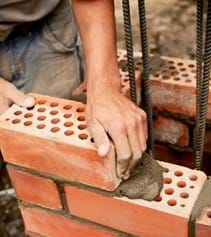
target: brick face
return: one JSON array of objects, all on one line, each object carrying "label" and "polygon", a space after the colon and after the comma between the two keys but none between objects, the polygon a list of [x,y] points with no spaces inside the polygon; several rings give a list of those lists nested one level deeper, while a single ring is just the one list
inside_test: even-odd
[{"label": "brick face", "polygon": [[52,209],[60,209],[62,208],[59,194],[55,183],[52,181],[48,179],[41,178],[28,173],[23,172],[16,169],[9,165],[7,167],[10,177],[12,181],[13,186],[15,187],[17,198],[24,201]]},{"label": "brick face", "polygon": [[160,115],[154,121],[154,136],[155,140],[160,142],[173,144],[181,147],[185,147],[188,146],[189,142],[189,129],[187,125],[181,122],[175,120],[171,118],[167,118]]},{"label": "brick face", "polygon": [[[84,190],[79,189],[74,187],[67,186],[65,187],[67,199],[70,211],[72,214],[95,222],[107,226],[132,234],[140,236],[149,237],[187,237],[187,232],[188,224],[186,218],[176,218],[172,215],[167,213],[162,213],[158,211],[127,202],[122,201],[114,198],[107,197],[94,193]],[[162,221],[167,219],[170,225],[166,225],[166,221]]]},{"label": "brick face", "polygon": [[211,206],[209,207],[204,208],[200,216],[196,221],[196,237],[210,237],[211,235]]},{"label": "brick face", "polygon": [[39,209],[23,207],[22,205],[21,210],[27,231],[32,232],[48,237],[104,237],[118,237],[119,235],[111,231],[106,230],[97,228],[97,227],[86,224],[81,223],[77,221],[67,218],[61,215],[49,213],[49,212]]},{"label": "brick face", "polygon": [[96,187],[108,190],[114,190],[120,182],[116,175],[115,156],[114,148],[111,144],[109,153],[103,158],[98,155],[96,148],[92,141],[86,124],[84,111],[86,107],[82,104],[74,101],[63,100],[61,99],[33,94],[37,101],[37,105],[29,112],[27,109],[14,105],[0,118],[0,142],[3,155],[6,162],[28,168],[44,172],[58,177]]}]

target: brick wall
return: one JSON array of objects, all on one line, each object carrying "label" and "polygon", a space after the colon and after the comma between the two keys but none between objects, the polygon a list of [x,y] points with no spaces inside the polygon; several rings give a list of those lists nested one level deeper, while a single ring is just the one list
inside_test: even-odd
[{"label": "brick wall", "polygon": [[[33,94],[37,102],[35,107],[29,110],[13,105],[0,119],[0,144],[4,159],[8,164],[8,171],[17,194],[27,233],[31,236],[56,237],[85,237],[90,236],[97,237],[112,236],[169,237],[188,237],[188,223],[192,209],[206,179],[205,174],[199,171],[189,169],[182,166],[193,167],[194,163],[194,156],[192,147],[193,141],[193,130],[195,111],[195,67],[193,61],[164,57],[153,61],[156,69],[151,76],[152,94],[155,116],[154,122],[156,145],[156,157],[166,162],[160,162],[164,169],[164,187],[159,197],[151,202],[114,197],[113,192],[120,182],[116,175],[115,166],[115,153],[112,145],[108,155],[103,158],[99,157],[86,125],[85,106],[81,103],[45,96]],[[129,84],[124,50],[118,54],[122,81],[122,92],[129,97]],[[206,145],[204,162],[210,171],[210,152],[209,139],[210,133],[209,122],[206,137]],[[139,69],[142,65],[140,54],[136,54],[136,69],[137,85],[141,84]],[[176,163],[183,166],[169,164]]]}]

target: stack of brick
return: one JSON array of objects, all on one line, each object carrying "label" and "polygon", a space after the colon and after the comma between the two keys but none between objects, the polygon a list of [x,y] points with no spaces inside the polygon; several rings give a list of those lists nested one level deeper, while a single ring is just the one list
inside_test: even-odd
[{"label": "stack of brick", "polygon": [[[193,140],[194,128],[196,113],[196,65],[195,61],[169,57],[155,57],[151,56],[151,75],[150,77],[152,102],[154,109],[154,118],[155,152],[157,159],[194,168],[194,159]],[[207,128],[205,140],[205,151],[203,165],[204,171],[211,176],[211,95],[209,95]],[[122,81],[128,81],[127,64],[125,51],[120,50],[118,56]],[[135,53],[136,76],[142,67],[142,61],[139,53]],[[137,87],[139,87],[141,83],[139,79],[141,77],[137,77]],[[211,94],[211,82],[210,84],[210,93]],[[140,89],[138,88],[138,92],[140,93]]]},{"label": "stack of brick", "polygon": [[114,197],[112,192],[120,182],[116,175],[115,164],[115,154],[112,145],[108,155],[103,158],[98,156],[92,139],[87,129],[86,120],[84,112],[86,106],[77,102],[33,94],[37,102],[35,107],[29,110],[13,105],[5,114],[0,117],[0,144],[4,158],[7,163],[8,170],[18,198],[26,229],[29,236],[58,237],[85,237],[90,236],[95,237],[133,237],[137,236],[144,237],[188,237],[188,222],[194,205],[206,179],[205,173],[160,161],[164,171],[164,187],[159,197],[151,202]]}]

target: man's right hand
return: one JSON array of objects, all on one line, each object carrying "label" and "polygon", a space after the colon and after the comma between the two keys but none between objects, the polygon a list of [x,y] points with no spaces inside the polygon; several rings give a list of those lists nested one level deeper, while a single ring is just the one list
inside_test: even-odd
[{"label": "man's right hand", "polygon": [[0,77],[0,115],[6,111],[12,103],[15,103],[23,107],[29,108],[30,107],[34,106],[35,102],[35,100],[33,97],[25,95],[25,94],[20,91],[12,84]]}]

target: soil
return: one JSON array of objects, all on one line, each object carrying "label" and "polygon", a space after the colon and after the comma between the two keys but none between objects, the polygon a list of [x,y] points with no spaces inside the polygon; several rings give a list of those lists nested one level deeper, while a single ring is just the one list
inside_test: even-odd
[{"label": "soil", "polygon": [[[195,58],[195,20],[196,10],[195,1],[191,0],[147,0],[146,2],[149,43],[150,52],[154,54],[179,57],[184,58]],[[24,227],[16,199],[12,196],[0,196],[0,237],[24,237]],[[121,8],[121,0],[115,0],[116,10],[117,31],[118,47],[121,48],[125,48],[122,13]],[[131,11],[133,19],[133,28],[134,50],[140,50],[139,25],[138,27],[137,1],[131,1]],[[0,158],[0,191],[10,187],[10,182],[5,170],[5,166],[2,167]]]}]

